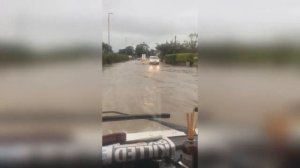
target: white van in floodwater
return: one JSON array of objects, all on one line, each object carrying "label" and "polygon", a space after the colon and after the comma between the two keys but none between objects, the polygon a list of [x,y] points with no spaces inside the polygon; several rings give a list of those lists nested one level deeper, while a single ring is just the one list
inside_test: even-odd
[{"label": "white van in floodwater", "polygon": [[157,56],[150,56],[149,59],[149,64],[154,64],[158,65],[159,63],[159,57]]}]

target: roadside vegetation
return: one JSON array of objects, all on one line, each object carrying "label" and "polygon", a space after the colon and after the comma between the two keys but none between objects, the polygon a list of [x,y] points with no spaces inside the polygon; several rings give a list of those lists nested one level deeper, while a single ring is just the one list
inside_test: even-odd
[{"label": "roadside vegetation", "polygon": [[295,65],[300,66],[300,50],[298,46],[285,44],[262,45],[260,46],[241,45],[235,44],[214,44],[212,45],[201,45],[199,48],[199,58],[200,62],[204,62],[218,64],[246,64],[257,65],[261,64],[280,65]]},{"label": "roadside vegetation", "polygon": [[128,46],[123,49],[119,49],[118,53],[113,52],[112,47],[109,45],[105,43],[102,43],[102,58],[103,56],[102,63],[105,64],[110,64],[114,63],[127,61],[131,59],[138,58],[139,58],[143,55],[141,54],[146,54],[146,56],[156,55],[156,50],[152,49],[151,50],[147,43],[142,43],[135,46],[137,47],[129,46]]},{"label": "roadside vegetation", "polygon": [[34,60],[34,53],[29,49],[20,45],[4,43],[1,43],[0,46],[0,64],[10,64],[15,63],[13,64],[19,63],[30,62]]},{"label": "roadside vegetation", "polygon": [[[120,49],[117,53],[112,51],[112,47],[105,43],[102,43],[102,64],[109,64],[127,61],[134,58],[138,58],[145,54],[148,56],[155,55],[159,56],[161,61],[173,65],[185,65],[196,66],[198,62],[205,63],[210,63],[227,65],[232,64],[247,64],[256,65],[260,64],[281,65],[293,65],[300,66],[300,49],[298,45],[294,45],[287,43],[263,45],[245,45],[233,43],[206,44],[202,44],[197,47],[197,40],[198,36],[195,32],[189,35],[189,40],[183,42],[172,40],[170,42],[166,41],[165,43],[157,44],[155,49],[151,49],[146,43],[142,43],[135,46],[128,46],[123,49]],[[86,59],[97,59],[101,48],[94,46],[95,47],[81,45],[79,46],[65,47],[43,50],[35,50],[27,46],[14,43],[0,43],[0,65],[22,64],[35,63],[35,62],[42,63],[83,60]]]},{"label": "roadside vegetation", "polygon": [[105,43],[102,43],[102,63],[103,65],[108,64],[116,63],[121,62],[128,61],[129,59],[128,55],[125,53],[114,53],[111,46]]},{"label": "roadside vegetation", "polygon": [[35,63],[48,63],[60,61],[72,61],[97,58],[95,57],[100,54],[99,53],[100,49],[96,47],[85,46],[81,45],[81,46],[66,47],[43,50],[34,50],[33,48],[19,44],[13,43],[0,43],[0,65],[17,65]]},{"label": "roadside vegetation", "polygon": [[165,55],[164,60],[166,61],[164,62],[168,64],[179,65],[186,65],[187,62],[190,65],[194,65],[197,61],[197,54],[195,53],[178,53],[176,54],[169,54]]},{"label": "roadside vegetation", "polygon": [[103,57],[102,62],[102,64],[109,64],[121,62],[128,61],[129,59],[129,57],[128,56],[114,53],[109,53],[111,54],[106,54],[101,57]]},{"label": "roadside vegetation", "polygon": [[128,46],[123,49],[119,49],[118,54],[113,53],[111,46],[107,45],[108,44],[103,43],[103,64],[117,62],[126,61],[131,58],[125,58],[128,56],[132,56],[132,58],[141,58],[144,53],[147,57],[152,56],[159,56],[160,60],[168,64],[177,65],[191,65],[189,66],[197,65],[197,51],[198,33],[192,33],[188,37],[190,39],[183,42],[172,40],[170,42],[166,41],[165,43],[157,44],[155,49],[150,49],[149,45],[144,42],[135,46]]},{"label": "roadside vegetation", "polygon": [[198,34],[196,33],[191,33],[189,36],[189,40],[182,43],[178,41],[172,41],[160,44],[157,44],[156,48],[159,52],[159,56],[161,60],[168,64],[177,65],[191,65],[189,66],[197,65],[197,50]]}]

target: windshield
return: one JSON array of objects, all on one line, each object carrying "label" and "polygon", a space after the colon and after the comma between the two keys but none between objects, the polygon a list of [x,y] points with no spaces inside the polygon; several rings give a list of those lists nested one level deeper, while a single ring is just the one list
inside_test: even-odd
[{"label": "windshield", "polygon": [[[187,127],[186,113],[192,112],[198,104],[197,69],[197,48],[198,36],[196,32],[195,21],[196,17],[191,16],[188,22],[183,25],[190,28],[185,30],[177,29],[171,37],[169,31],[163,31],[160,33],[155,33],[146,29],[138,34],[131,33],[136,31],[132,25],[141,24],[145,27],[153,27],[147,18],[143,23],[136,20],[135,15],[118,13],[117,10],[130,9],[130,13],[137,13],[158,22],[167,23],[162,17],[152,16],[140,11],[140,8],[132,8],[129,2],[116,7],[112,1],[107,1],[103,11],[106,11],[105,20],[106,27],[103,31],[107,38],[103,39],[102,48],[102,61],[103,65],[102,76],[102,114],[104,118],[109,118],[116,115],[122,116],[122,114],[112,113],[103,113],[109,111],[120,112],[126,115],[141,115],[170,114],[170,118],[156,118],[157,120],[174,124]],[[102,123],[103,129],[103,134],[119,133],[120,132],[133,133],[151,131],[169,130],[176,128],[148,119],[131,119],[119,121],[106,121]],[[172,16],[172,20],[177,21],[177,24],[182,25],[182,18],[186,14],[176,12],[181,10],[192,11],[185,1],[180,1],[177,10],[168,11],[168,16]],[[172,26],[168,25],[162,26],[160,23],[154,30],[165,30],[165,26],[169,27],[171,31]],[[118,29],[122,30],[124,26],[128,28],[122,32],[117,32]],[[157,11],[166,12],[163,7]],[[163,5],[159,4],[167,8],[168,4]],[[152,1],[148,5],[153,5]],[[128,58],[129,54],[132,58]]]}]

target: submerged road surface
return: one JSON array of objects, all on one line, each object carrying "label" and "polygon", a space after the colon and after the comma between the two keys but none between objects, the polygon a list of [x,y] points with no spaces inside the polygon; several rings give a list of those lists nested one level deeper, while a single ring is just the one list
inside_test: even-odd
[{"label": "submerged road surface", "polygon": [[[197,68],[193,67],[173,66],[162,64],[158,66],[153,66],[136,61],[124,62],[110,67],[104,67],[103,72],[103,103],[102,110],[112,110],[119,111],[131,114],[145,114],[170,113],[172,118],[164,120],[181,125],[186,125],[186,112],[191,112],[195,106],[199,106],[200,119],[200,123],[205,123],[210,122],[220,124],[237,124],[258,126],[262,126],[266,120],[276,113],[282,113],[286,114],[290,113],[299,112],[300,106],[300,86],[299,69],[290,67],[279,68],[275,66],[252,66],[247,67],[239,66],[230,67],[201,65]],[[144,120],[120,122],[104,123],[105,132],[122,131],[130,132],[163,129],[162,125]]]},{"label": "submerged road surface", "polygon": [[[130,114],[148,114],[171,113],[171,119],[164,119],[164,120],[183,125],[185,125],[186,121],[185,116],[186,112],[191,112],[197,105],[198,96],[197,77],[197,67],[192,67],[172,66],[164,64],[156,65],[143,64],[139,61],[130,61],[128,62],[115,64],[107,67],[103,67],[102,80],[102,111],[118,111]],[[103,123],[104,128],[104,132],[111,132],[120,131],[133,132],[143,130],[164,129],[161,125],[144,120],[132,120],[128,121],[122,122]]]},{"label": "submerged road surface", "polygon": [[[24,118],[27,124],[33,124],[34,118],[41,118],[48,119],[51,115],[55,117],[67,118],[68,122],[52,120],[42,122],[59,128],[58,129],[69,127],[83,127],[83,123],[91,125],[91,119],[94,123],[95,128],[100,127],[98,118],[101,101],[103,111],[118,111],[130,114],[149,114],[170,113],[172,118],[163,120],[185,126],[185,113],[192,111],[194,107],[199,105],[200,115],[206,112],[207,116],[201,116],[201,123],[212,117],[218,124],[221,120],[228,123],[239,122],[243,124],[248,122],[256,125],[268,118],[270,113],[279,112],[285,113],[291,111],[299,112],[300,106],[300,85],[299,68],[285,67],[280,68],[272,67],[242,67],[238,66],[229,68],[200,65],[198,69],[195,67],[173,66],[162,64],[158,66],[145,64],[138,61],[130,61],[103,67],[102,73],[100,77],[99,62],[93,60],[87,61],[62,62],[55,64],[42,64],[22,66],[0,67],[0,112],[2,119],[2,126],[0,130],[6,131],[9,123],[12,127],[18,127],[31,129],[32,127],[25,127],[24,122],[7,120],[3,121],[3,116],[11,115],[10,119],[16,116],[20,119]],[[103,123],[103,133],[124,131],[131,132],[165,129],[162,125],[146,120],[132,120],[128,121]],[[41,128],[41,122],[37,122],[34,127]]]}]

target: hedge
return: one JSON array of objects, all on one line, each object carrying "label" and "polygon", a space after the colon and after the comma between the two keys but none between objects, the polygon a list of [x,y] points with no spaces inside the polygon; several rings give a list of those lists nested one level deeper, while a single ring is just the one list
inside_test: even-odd
[{"label": "hedge", "polygon": [[189,62],[193,63],[194,61],[194,57],[196,57],[196,54],[192,53],[180,53],[176,54],[176,62]]},{"label": "hedge", "polygon": [[176,64],[176,54],[169,54],[165,55],[165,63],[170,64]]},{"label": "hedge", "polygon": [[129,59],[130,58],[126,55],[124,55],[112,53],[113,54],[103,54],[102,63],[103,64],[110,64],[120,62],[128,61]]},{"label": "hedge", "polygon": [[197,55],[194,53],[179,53],[177,54],[167,54],[165,57],[165,62],[168,64],[176,64],[180,63],[191,62],[192,65],[197,59]]}]

